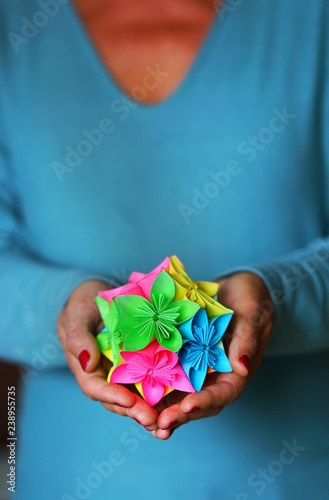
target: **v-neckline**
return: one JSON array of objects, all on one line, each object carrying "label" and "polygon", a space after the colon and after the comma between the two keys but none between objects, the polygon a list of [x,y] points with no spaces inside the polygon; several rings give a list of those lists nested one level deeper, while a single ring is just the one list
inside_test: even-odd
[{"label": "v-neckline", "polygon": [[77,8],[75,7],[74,2],[69,2],[68,7],[81,40],[81,45],[84,45],[91,55],[93,62],[98,69],[102,77],[112,90],[120,96],[124,96],[130,100],[136,107],[148,109],[159,108],[174,101],[182,94],[183,94],[198,73],[207,55],[213,47],[215,39],[218,33],[222,31],[219,27],[224,23],[220,15],[216,14],[203,38],[201,43],[196,51],[193,59],[187,70],[173,91],[164,98],[159,101],[148,103],[135,100],[132,96],[128,95],[124,88],[120,86],[117,80],[114,76],[110,67],[106,65],[97,47],[93,41],[83,20]]}]

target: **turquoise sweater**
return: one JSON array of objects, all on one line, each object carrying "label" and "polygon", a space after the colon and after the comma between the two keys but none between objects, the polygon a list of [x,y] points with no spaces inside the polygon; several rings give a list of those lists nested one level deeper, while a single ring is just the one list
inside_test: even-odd
[{"label": "turquoise sweater", "polygon": [[[0,252],[1,356],[20,365],[22,389],[16,500],[38,500],[107,499],[111,495],[136,498],[246,500],[260,497],[265,500],[326,499],[329,485],[328,381],[329,317],[329,139],[329,6],[326,0],[227,0],[185,78],[176,91],[161,104],[145,105],[144,98],[168,76],[161,66],[146,66],[144,79],[132,91],[134,98],[128,99],[104,67],[72,5],[68,0],[0,0]],[[56,321],[73,288],[89,278],[102,278],[120,285],[134,269],[147,272],[172,253],[178,255],[193,278],[210,280],[240,270],[250,270],[262,276],[271,292],[276,310],[275,328],[263,364],[243,396],[219,416],[190,424],[178,430],[168,442],[157,442],[135,423],[109,413],[83,395],[69,370],[56,338]]]}]

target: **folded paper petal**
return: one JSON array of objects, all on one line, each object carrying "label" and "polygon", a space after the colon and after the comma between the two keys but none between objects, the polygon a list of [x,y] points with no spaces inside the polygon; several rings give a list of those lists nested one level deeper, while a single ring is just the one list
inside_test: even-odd
[{"label": "folded paper petal", "polygon": [[203,365],[200,369],[196,370],[192,367],[189,368],[189,372],[188,376],[194,389],[198,392],[200,392],[202,388],[207,373],[207,369],[204,370],[204,369]]},{"label": "folded paper petal", "polygon": [[195,316],[184,322],[180,324],[178,329],[182,336],[183,342],[185,341],[183,340],[194,340],[194,337],[192,331],[192,322],[195,317]]},{"label": "folded paper petal", "polygon": [[162,383],[157,381],[156,379],[150,380],[150,377],[148,377],[142,380],[142,388],[145,398],[150,405],[153,406],[159,402],[163,396],[165,391],[165,387]]},{"label": "folded paper petal", "polygon": [[113,300],[113,298],[121,296],[130,295],[137,295],[144,296],[144,295],[141,289],[137,284],[133,283],[129,283],[120,287],[114,288],[110,290],[104,291],[99,291],[98,295],[109,302]]},{"label": "folded paper petal", "polygon": [[139,372],[135,373],[135,374],[128,370],[128,366],[130,366],[126,363],[122,363],[122,364],[116,367],[113,371],[110,380],[112,383],[127,384],[135,383],[140,381],[142,377],[142,376]]},{"label": "folded paper petal", "polygon": [[141,329],[140,325],[138,325],[129,330],[129,331],[125,336],[123,344],[123,349],[130,351],[139,351],[144,349],[154,338],[154,329],[152,324],[147,324]]},{"label": "folded paper petal", "polygon": [[140,351],[121,351],[124,362],[113,370],[110,377],[110,381],[116,383],[132,383],[139,384],[141,381],[141,388],[138,384],[139,389],[145,398],[152,406],[158,402],[164,395],[168,393],[168,388],[176,389],[188,392],[195,392],[179,362],[177,354],[167,350],[155,340],[149,344],[146,348]]},{"label": "folded paper petal", "polygon": [[105,327],[96,337],[99,347],[103,354],[111,360],[115,366],[122,362],[122,359],[120,355],[120,345],[123,339],[122,335],[122,331],[118,329],[118,313],[116,305],[113,300],[111,303],[98,296],[95,300],[97,304],[103,320]]},{"label": "folded paper petal", "polygon": [[182,347],[182,337],[179,331],[174,327],[171,328],[170,332],[169,328],[168,326],[167,331],[168,332],[169,330],[170,334],[169,338],[165,338],[162,334],[157,331],[156,332],[156,338],[159,343],[165,348],[171,351],[176,352]]},{"label": "folded paper petal", "polygon": [[185,373],[183,369],[180,365],[176,365],[176,372],[178,372],[175,377],[174,381],[173,381],[169,384],[168,385],[174,389],[182,391],[191,393],[195,391],[193,387]]},{"label": "folded paper petal", "polygon": [[129,283],[133,283],[138,284],[144,296],[150,301],[150,297],[151,289],[156,277],[160,274],[163,269],[168,270],[170,263],[169,257],[166,257],[163,262],[150,272],[151,273],[146,274],[135,272],[131,273],[129,279]]},{"label": "folded paper petal", "polygon": [[195,390],[200,391],[204,382],[207,373],[209,369],[221,372],[228,372],[232,371],[229,361],[225,353],[221,339],[233,314],[228,313],[212,319],[209,322],[205,309],[200,308],[191,320],[178,326],[183,339],[183,345],[178,354],[179,359],[185,372],[190,380]]},{"label": "folded paper petal", "polygon": [[169,350],[166,350],[163,346],[159,346],[162,348],[160,349],[157,348],[156,352],[153,357],[153,361],[154,367],[157,370],[166,369],[166,370],[174,368],[177,363],[178,359],[177,354]]},{"label": "folded paper petal", "polygon": [[128,282],[129,283],[135,283],[135,284],[142,279],[145,278],[146,274],[138,272],[132,272],[129,277]]},{"label": "folded paper petal", "polygon": [[143,355],[146,356],[152,360],[156,354],[162,350],[164,350],[164,348],[155,341],[153,342],[151,342],[148,346],[143,349]]},{"label": "folded paper petal", "polygon": [[[146,399],[143,392],[142,387],[142,383],[140,382],[138,383],[135,384],[135,385],[137,389],[143,398]],[[170,387],[165,387],[165,389],[164,393],[162,397],[164,397],[171,392],[175,390]]]},{"label": "folded paper petal", "polygon": [[132,272],[129,278],[129,283],[138,283],[139,281],[147,276],[153,275],[157,276],[163,269],[168,270],[168,269],[170,265],[170,258],[166,257],[159,265],[150,272],[145,274],[144,273],[136,272]]},{"label": "folded paper petal", "polygon": [[150,296],[152,287],[157,276],[156,274],[152,274],[145,276],[145,278],[144,278],[138,282],[138,285],[143,294],[143,295],[146,299],[150,301]]},{"label": "folded paper petal", "polygon": [[222,373],[231,372],[232,370],[231,366],[227,357],[223,349],[219,347],[217,347],[218,351],[219,351],[217,355],[214,363],[209,364],[210,367],[216,371]]},{"label": "folded paper petal", "polygon": [[194,302],[192,302],[188,300],[181,300],[183,301],[174,302],[168,306],[168,310],[170,310],[176,308],[179,304],[178,314],[179,312],[179,314],[176,320],[177,323],[182,323],[188,320],[194,316],[200,308],[198,304]]},{"label": "folded paper petal", "polygon": [[215,333],[211,341],[211,345],[216,345],[221,339],[224,334],[233,315],[233,312],[230,312],[211,319],[209,323],[209,327],[214,326],[214,329]]},{"label": "folded paper petal", "polygon": [[218,287],[219,287],[218,283],[199,281],[192,281],[186,272],[185,269],[175,255],[170,260],[169,273],[174,280],[175,286],[175,301],[187,299],[196,303],[201,307],[205,308],[209,318],[218,316],[221,314],[232,312],[232,311],[226,308],[212,298],[217,295]]},{"label": "folded paper petal", "polygon": [[233,314],[233,311],[225,307],[217,301],[210,297],[206,296],[207,295],[200,293],[201,297],[206,300],[205,301],[205,308],[207,312],[209,318],[212,318],[218,316],[222,314],[230,313]]},{"label": "folded paper petal", "polygon": [[98,344],[101,351],[106,357],[112,361],[115,367],[123,361],[120,352],[120,345],[122,341],[122,338],[119,331],[113,335],[106,328],[102,332],[97,335],[96,339]]},{"label": "folded paper petal", "polygon": [[177,352],[182,347],[182,339],[180,334],[176,327],[180,323],[185,321],[191,318],[199,308],[197,304],[187,300],[172,302],[175,292],[175,286],[173,280],[164,268],[155,279],[150,292],[151,302],[144,297],[133,295],[116,297],[113,301],[116,304],[118,312],[118,327],[123,333],[124,339],[123,348],[126,350],[142,350],[153,340],[155,336],[159,343],[167,349]]},{"label": "folded paper petal", "polygon": [[219,287],[219,284],[214,282],[200,281],[195,281],[194,283],[196,284],[199,290],[201,290],[207,295],[211,297],[213,297],[217,295]]},{"label": "folded paper petal", "polygon": [[98,295],[95,299],[103,321],[107,329],[112,332],[117,328],[118,314],[116,305],[112,301],[111,303]]},{"label": "folded paper petal", "polygon": [[172,302],[175,294],[175,285],[172,278],[170,276],[165,270],[162,270],[155,280],[152,286],[150,295],[152,303],[154,303],[157,307],[157,309],[161,309],[165,304]]},{"label": "folded paper petal", "polygon": [[103,331],[98,334],[96,338],[99,348],[101,351],[105,351],[109,349],[111,346],[111,336],[108,330],[106,329],[103,330]]},{"label": "folded paper petal", "polygon": [[[136,295],[128,295],[126,296],[121,296],[116,298],[115,301],[120,313],[120,310],[126,316],[130,318],[134,318],[137,313],[138,315],[138,309],[141,308],[148,307],[149,302],[144,297]],[[119,321],[121,325],[123,315],[120,315]]]}]

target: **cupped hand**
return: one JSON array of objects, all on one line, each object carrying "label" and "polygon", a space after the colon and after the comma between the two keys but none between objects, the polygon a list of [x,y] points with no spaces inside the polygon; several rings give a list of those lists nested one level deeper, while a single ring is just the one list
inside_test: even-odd
[{"label": "cupped hand", "polygon": [[264,351],[272,330],[274,318],[274,309],[268,289],[262,279],[255,274],[247,272],[233,274],[219,283],[218,301],[235,312],[229,327],[223,338],[224,345],[228,348],[229,359],[233,372],[227,373],[212,373],[207,376],[202,390],[185,396],[177,392],[171,393],[155,407],[160,414],[157,422],[159,428],[151,431],[154,436],[161,439],[168,439],[176,428],[190,421],[213,416],[217,414],[226,406],[234,402],[244,391],[251,377],[256,371],[260,364]]},{"label": "cupped hand", "polygon": [[84,394],[92,400],[100,401],[106,409],[118,414],[131,417],[149,430],[158,430],[157,421],[158,413],[152,408],[142,398],[120,385],[107,383],[107,375],[111,366],[110,362],[101,356],[95,336],[104,327],[95,300],[98,291],[110,289],[108,283],[96,280],[91,280],[83,283],[74,290],[58,319],[58,335],[64,351],[68,364]]}]

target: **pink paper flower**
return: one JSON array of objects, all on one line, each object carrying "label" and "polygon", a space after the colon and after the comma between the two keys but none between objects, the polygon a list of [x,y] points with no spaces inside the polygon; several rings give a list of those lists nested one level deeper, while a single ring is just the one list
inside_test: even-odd
[{"label": "pink paper flower", "polygon": [[100,291],[98,294],[99,296],[108,301],[111,302],[115,297],[129,295],[138,295],[146,298],[142,290],[139,286],[138,284],[132,283],[128,283],[128,284],[115,288],[105,291]]},{"label": "pink paper flower", "polygon": [[150,300],[150,293],[154,280],[163,269],[169,269],[170,261],[169,257],[166,257],[163,262],[150,272],[151,273],[145,274],[137,272],[132,272],[129,278],[128,284],[110,290],[104,291],[100,291],[98,295],[108,301],[111,302],[115,297],[129,295],[138,295]]},{"label": "pink paper flower", "polygon": [[170,258],[166,257],[160,264],[149,273],[145,274],[138,272],[132,272],[129,278],[129,284],[134,284],[138,286],[143,294],[144,297],[150,300],[150,292],[155,279],[160,273],[164,269],[168,271],[170,264]]},{"label": "pink paper flower", "polygon": [[111,376],[110,381],[114,383],[125,384],[134,384],[141,382],[143,393],[146,400],[152,407],[163,397],[166,387],[168,387],[186,392],[195,392],[178,360],[177,354],[165,349],[155,340],[141,351],[121,351],[121,355],[125,362],[115,368]]}]

